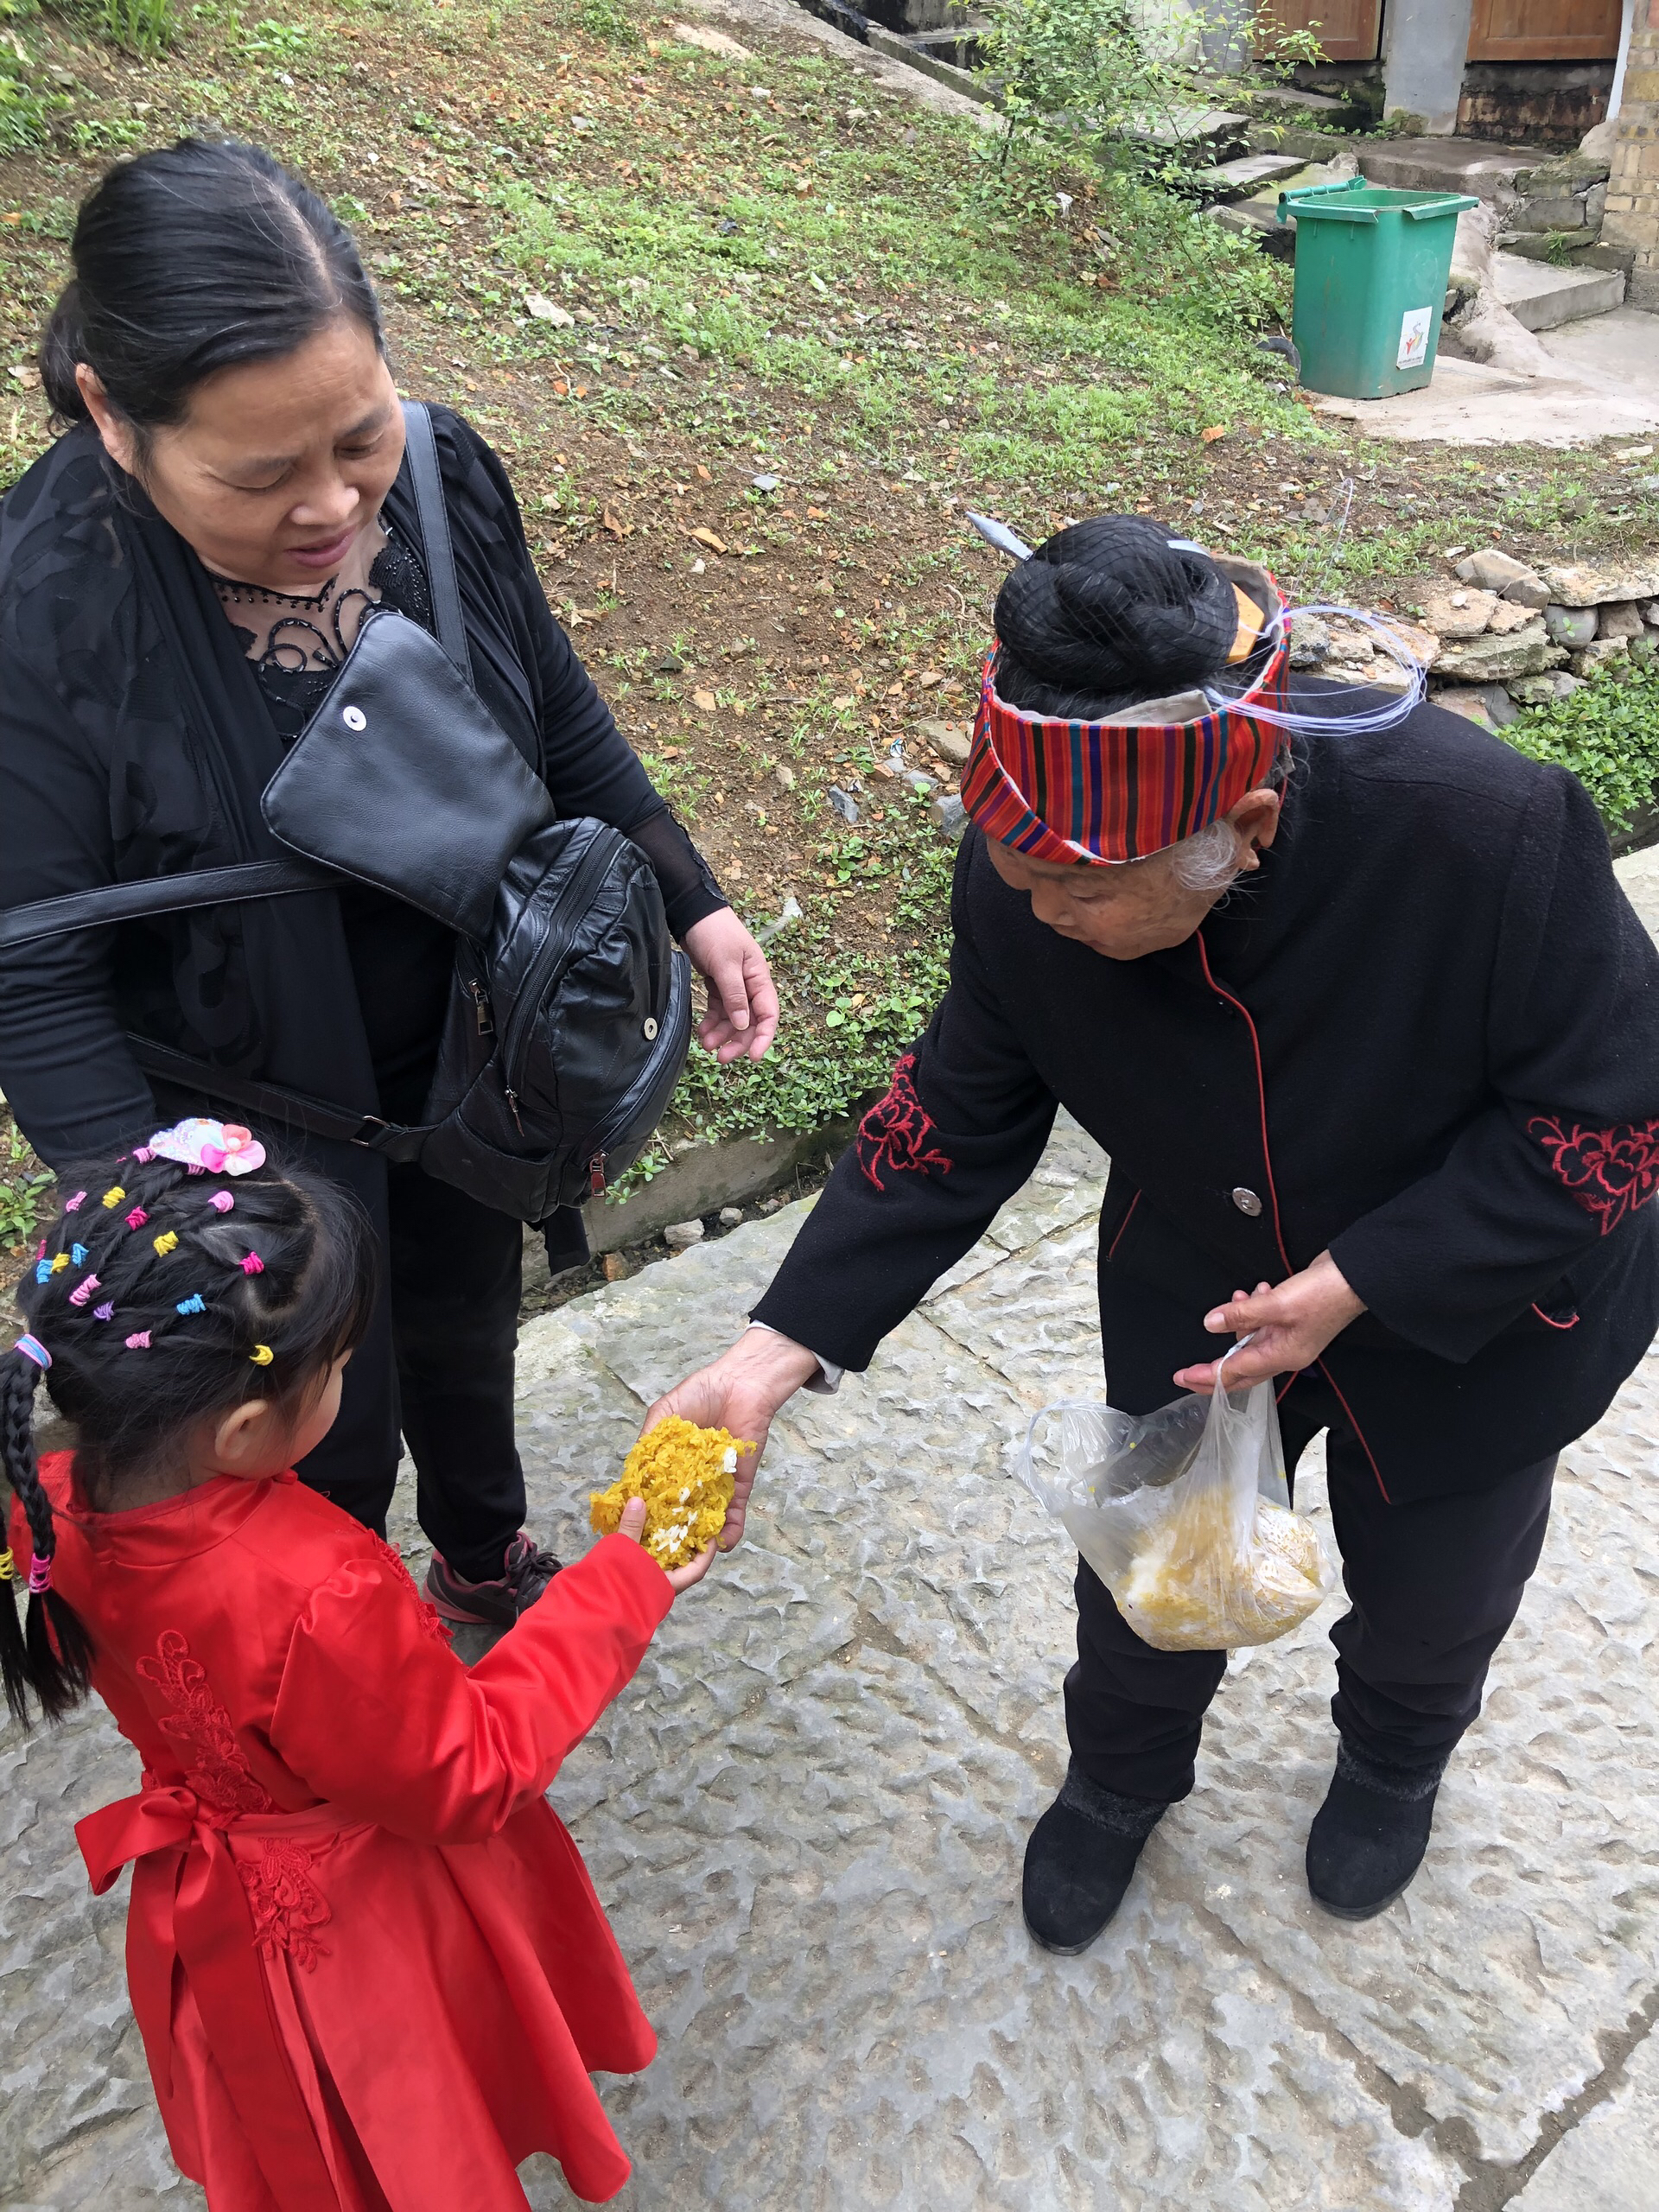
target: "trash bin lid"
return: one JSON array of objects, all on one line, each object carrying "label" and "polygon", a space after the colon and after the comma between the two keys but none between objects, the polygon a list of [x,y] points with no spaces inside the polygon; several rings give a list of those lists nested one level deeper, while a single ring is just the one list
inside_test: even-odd
[{"label": "trash bin lid", "polygon": [[1389,213],[1408,219],[1421,221],[1452,216],[1480,204],[1477,197],[1463,194],[1379,187],[1358,177],[1337,182],[1294,188],[1280,194],[1280,220],[1308,217],[1374,226]]}]

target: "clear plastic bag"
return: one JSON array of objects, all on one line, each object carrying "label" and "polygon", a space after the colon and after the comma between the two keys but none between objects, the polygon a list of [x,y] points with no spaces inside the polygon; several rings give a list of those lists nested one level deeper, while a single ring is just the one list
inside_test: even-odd
[{"label": "clear plastic bag", "polygon": [[1217,1650],[1272,1642],[1302,1622],[1337,1585],[1338,1568],[1317,1525],[1290,1507],[1273,1384],[1269,1380],[1238,1392],[1184,1396],[1147,1417],[1134,1417],[1100,1404],[1058,1403],[1033,1418],[1018,1466],[1020,1479],[1064,1526],[1141,1638],[1156,1649]]}]

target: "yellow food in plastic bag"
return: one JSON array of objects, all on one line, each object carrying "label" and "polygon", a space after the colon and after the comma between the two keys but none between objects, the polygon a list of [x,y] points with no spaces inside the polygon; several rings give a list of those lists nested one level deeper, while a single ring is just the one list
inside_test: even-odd
[{"label": "yellow food in plastic bag", "polygon": [[1317,1607],[1325,1593],[1323,1560],[1316,1527],[1307,1517],[1257,1496],[1254,1502],[1254,1520],[1241,1546],[1232,1500],[1221,1490],[1201,1490],[1149,1530],[1135,1554],[1122,1596],[1124,1612],[1138,1635],[1158,1649],[1217,1650],[1269,1642],[1289,1631]]},{"label": "yellow food in plastic bag", "polygon": [[645,1546],[664,1569],[687,1565],[718,1537],[732,1498],[739,1454],[755,1451],[755,1445],[732,1437],[725,1429],[707,1430],[677,1416],[669,1416],[636,1442],[627,1457],[620,1477],[606,1491],[590,1494],[590,1524],[598,1534],[614,1533],[620,1526],[624,1505],[632,1498],[643,1497],[647,1506]]}]

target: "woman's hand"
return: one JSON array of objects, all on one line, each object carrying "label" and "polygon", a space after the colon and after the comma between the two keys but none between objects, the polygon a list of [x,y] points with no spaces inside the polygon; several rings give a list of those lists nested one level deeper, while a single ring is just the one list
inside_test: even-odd
[{"label": "woman's hand", "polygon": [[[664,1570],[677,1596],[700,1581],[707,1573],[715,1558],[715,1548],[712,1544],[683,1567]],[[619,1533],[643,1545],[647,1509],[643,1498],[628,1500],[623,1508]]]},{"label": "woman's hand", "polygon": [[773,1039],[779,1022],[779,1001],[766,958],[755,939],[730,908],[721,908],[692,925],[686,932],[684,948],[709,988],[709,1009],[697,1028],[697,1039],[705,1050],[715,1052],[722,1065],[741,1057],[760,1060]]},{"label": "woman's hand", "polygon": [[[1299,1370],[1313,1365],[1332,1340],[1365,1309],[1326,1250],[1305,1268],[1274,1287],[1261,1282],[1253,1294],[1236,1291],[1230,1302],[1205,1315],[1205,1328],[1212,1332],[1254,1333],[1250,1343],[1227,1359],[1226,1381],[1230,1391],[1287,1371]],[[1179,1370],[1173,1377],[1176,1386],[1205,1395],[1214,1391],[1219,1370],[1219,1361]]]},{"label": "woman's hand", "polygon": [[747,1504],[772,1417],[791,1395],[820,1370],[818,1358],[792,1340],[764,1328],[747,1330],[729,1350],[706,1368],[693,1374],[650,1408],[640,1433],[647,1433],[664,1418],[675,1414],[703,1427],[724,1427],[734,1436],[756,1444],[754,1453],[740,1453],[733,1497],[719,1540],[719,1549],[728,1552],[742,1537]]}]

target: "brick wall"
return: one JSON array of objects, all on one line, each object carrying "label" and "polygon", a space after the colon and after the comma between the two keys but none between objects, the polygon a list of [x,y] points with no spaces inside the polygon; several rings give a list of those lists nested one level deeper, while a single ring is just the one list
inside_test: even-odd
[{"label": "brick wall", "polygon": [[1629,54],[1611,161],[1603,233],[1605,244],[1634,250],[1637,260],[1630,280],[1630,303],[1649,310],[1659,308],[1659,0],[1636,0]]}]

